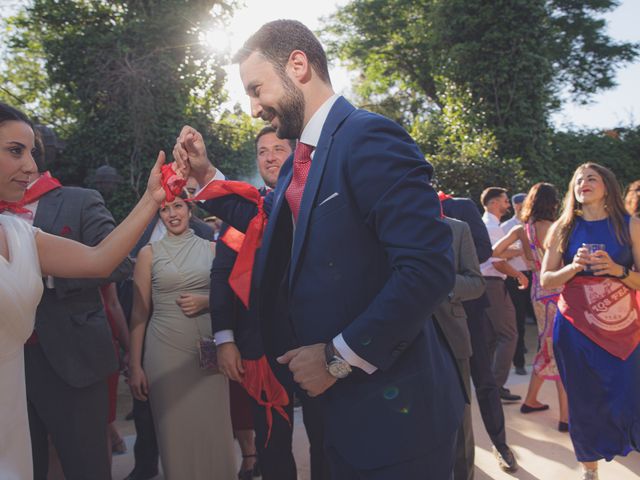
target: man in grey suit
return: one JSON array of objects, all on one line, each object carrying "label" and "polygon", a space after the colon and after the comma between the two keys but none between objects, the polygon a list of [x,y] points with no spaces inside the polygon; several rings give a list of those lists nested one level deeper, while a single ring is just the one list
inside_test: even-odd
[{"label": "man in grey suit", "polygon": [[[126,278],[132,270],[132,262],[126,258],[108,279],[74,279],[46,278],[43,296],[37,310],[34,333],[25,346],[25,368],[28,408],[35,480],[46,480],[48,467],[48,436],[57,450],[66,480],[88,479],[105,480],[112,478],[107,446],[107,428],[108,406],[107,377],[118,368],[111,333],[99,292],[99,286]],[[115,228],[115,223],[100,194],[94,190],[72,187],[60,187],[49,191],[34,202],[26,206],[32,213],[33,225],[48,233],[63,236],[91,246],[96,245]]]},{"label": "man in grey suit", "polygon": [[[478,298],[483,294],[485,287],[485,282],[481,274],[479,264],[469,226],[465,223],[445,216],[444,221],[449,225],[453,234],[452,248],[454,256],[454,263],[456,274],[455,286],[448,299],[444,301],[436,308],[434,315],[452,351],[462,378],[467,397],[471,399],[470,380],[470,368],[469,359],[472,355],[471,340],[466,320],[466,315],[462,302]],[[456,455],[454,469],[454,480],[473,480],[474,468],[474,442],[471,419],[470,404],[465,405],[463,422],[457,434]]]}]

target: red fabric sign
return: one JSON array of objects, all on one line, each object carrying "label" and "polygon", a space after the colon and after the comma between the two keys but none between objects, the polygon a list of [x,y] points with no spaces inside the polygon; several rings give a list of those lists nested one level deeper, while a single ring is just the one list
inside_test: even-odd
[{"label": "red fabric sign", "polygon": [[607,277],[603,278],[583,276],[577,276],[566,284],[559,298],[558,307],[561,313],[582,333],[599,346],[611,354],[624,360],[632,353],[640,342],[640,292],[630,289],[619,280]]}]

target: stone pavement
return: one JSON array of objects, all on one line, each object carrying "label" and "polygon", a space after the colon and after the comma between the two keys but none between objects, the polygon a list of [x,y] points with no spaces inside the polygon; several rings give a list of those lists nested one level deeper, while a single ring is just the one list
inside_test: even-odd
[{"label": "stone pavement", "polygon": [[[567,480],[580,479],[580,467],[574,456],[569,434],[557,432],[557,400],[555,386],[550,382],[545,382],[539,398],[543,403],[547,403],[551,406],[550,410],[524,415],[519,412],[520,402],[504,405],[507,427],[507,438],[517,457],[521,469],[513,475],[502,472],[499,468],[491,450],[491,444],[483,426],[477,406],[477,402],[473,401],[473,423],[476,445],[476,465],[475,480],[484,480],[492,479],[501,480],[511,479],[532,480]],[[126,385],[121,384],[119,399],[117,424],[120,432],[124,435],[129,453],[114,457],[113,480],[122,480],[133,468],[133,457],[132,453],[135,432],[132,422],[125,422],[122,418],[130,409],[131,402]],[[610,463],[600,462],[600,480],[640,480],[640,453],[634,452],[625,458],[619,457]],[[298,466],[299,480],[309,480],[308,467],[308,446],[300,411],[296,408],[294,424],[294,452]],[[511,391],[524,397],[528,386],[529,376],[519,376],[512,373],[507,384]],[[529,352],[534,352],[537,340],[535,326],[528,324],[526,339]],[[527,371],[531,370],[530,366],[532,355],[528,354]],[[156,480],[162,480],[161,474]]]}]

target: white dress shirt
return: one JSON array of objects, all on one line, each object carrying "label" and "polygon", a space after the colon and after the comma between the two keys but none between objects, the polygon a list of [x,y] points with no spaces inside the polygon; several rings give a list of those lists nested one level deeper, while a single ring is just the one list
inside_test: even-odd
[{"label": "white dress shirt", "polygon": [[[522,272],[530,270],[529,266],[526,263],[523,256],[519,255],[508,260],[508,263],[516,270]],[[506,221],[501,224],[501,227],[506,235],[514,227],[520,225],[524,225],[515,214],[513,217]],[[522,242],[519,240],[510,245],[510,249],[523,249]]]},{"label": "white dress shirt", "polygon": [[[488,212],[485,212],[482,219],[487,228],[492,246],[493,247],[505,234],[504,230],[501,228],[499,220],[496,216]],[[503,259],[495,257],[491,257],[480,265],[481,272],[484,277],[498,277],[506,280],[506,275],[496,270],[492,263],[502,261]]]}]

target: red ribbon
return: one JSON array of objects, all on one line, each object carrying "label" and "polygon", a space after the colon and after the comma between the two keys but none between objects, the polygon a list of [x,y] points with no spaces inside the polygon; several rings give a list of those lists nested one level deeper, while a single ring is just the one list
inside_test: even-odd
[{"label": "red ribbon", "polygon": [[179,196],[186,184],[186,180],[179,176],[172,167],[173,164],[164,164],[161,168],[161,183],[165,193],[165,202],[171,202],[175,200],[176,196]]},{"label": "red ribbon", "polygon": [[220,239],[224,243],[230,248],[237,253],[240,251],[243,244],[245,238],[245,234],[230,226],[228,228]]},{"label": "red ribbon", "polygon": [[191,201],[197,201],[213,199],[229,195],[237,195],[257,205],[258,213],[250,222],[245,233],[245,237],[229,277],[229,283],[234,292],[248,309],[253,268],[257,249],[260,247],[267,222],[267,217],[263,209],[264,199],[257,188],[243,182],[214,180],[201,190]]},{"label": "red ribbon", "polygon": [[450,195],[446,194],[442,191],[438,191],[438,197],[440,202],[441,218],[444,218],[445,215],[444,214],[442,204],[443,201],[449,199],[454,198]]},{"label": "red ribbon", "polygon": [[45,194],[55,189],[59,188],[63,185],[47,171],[41,174],[39,178],[26,190],[22,199],[16,202],[12,202],[0,201],[0,212],[7,211],[18,214],[31,214],[31,211],[25,208],[25,206],[36,201]]},{"label": "red ribbon", "polygon": [[[289,405],[289,398],[285,389],[278,381],[273,373],[265,356],[264,355],[257,360],[247,360],[243,359],[242,362],[245,372],[241,384],[252,398],[260,405],[265,406],[266,419],[268,428],[268,432],[265,447],[267,446],[271,434],[273,419],[272,409],[275,409],[291,426],[291,421],[288,416],[283,407]],[[263,399],[263,391],[265,395]]]}]

